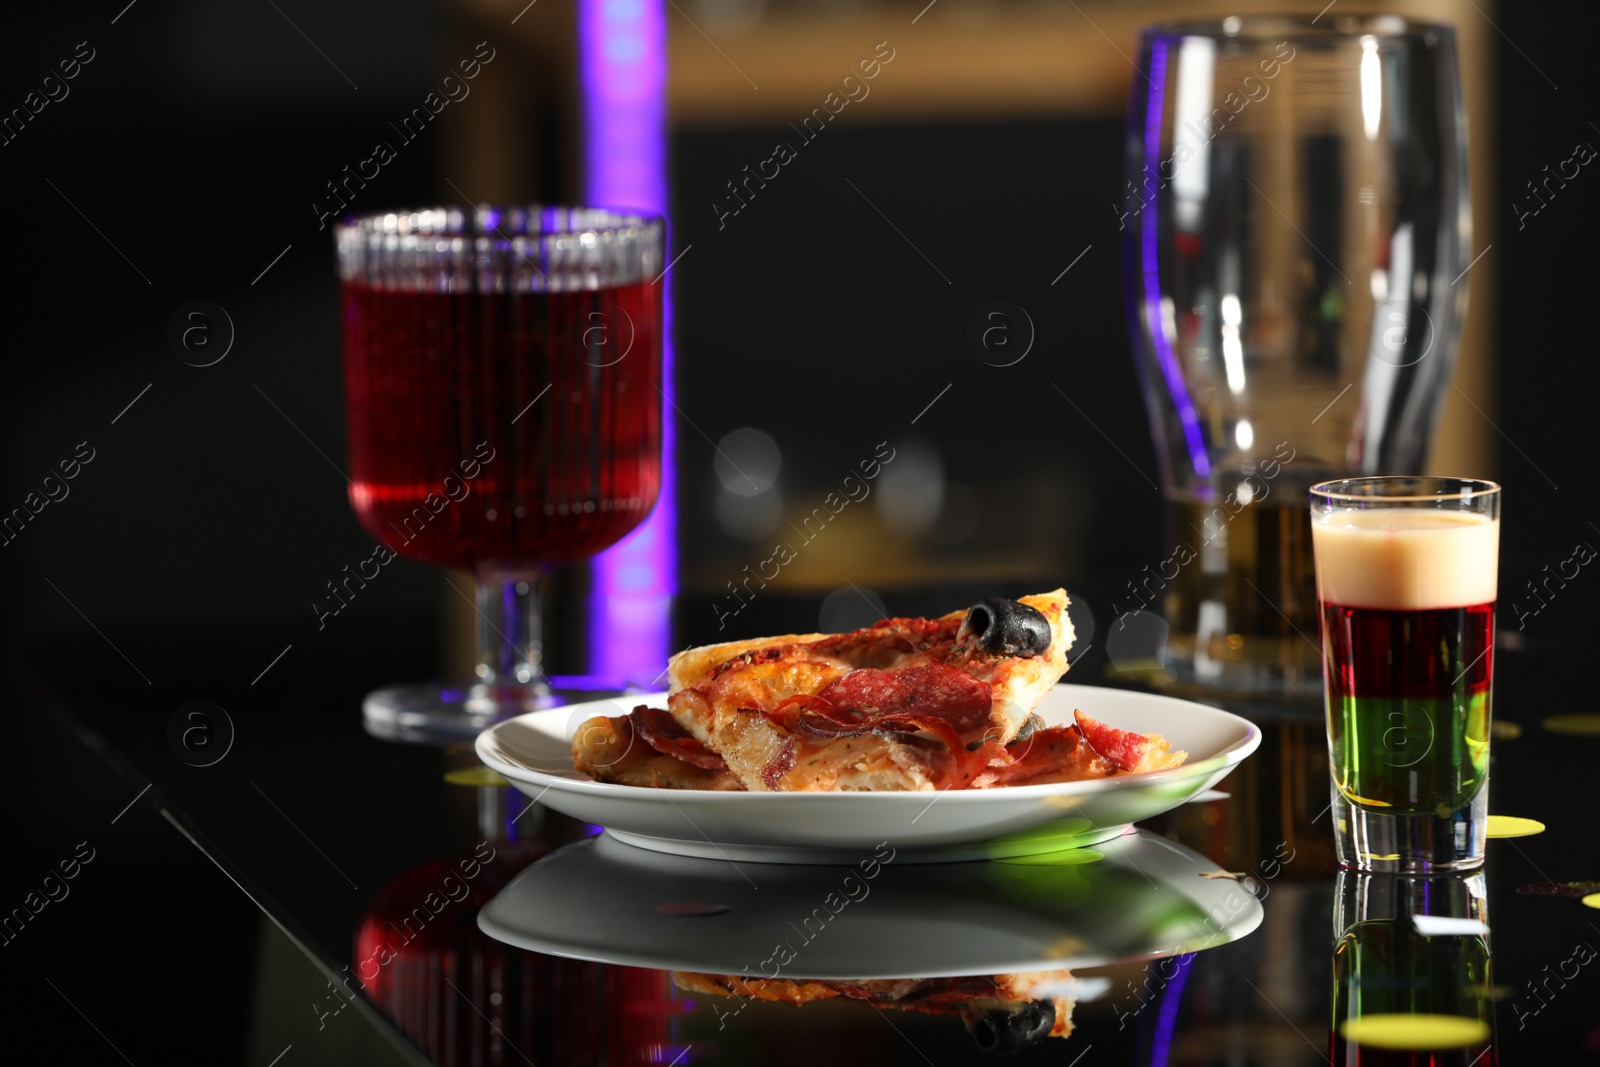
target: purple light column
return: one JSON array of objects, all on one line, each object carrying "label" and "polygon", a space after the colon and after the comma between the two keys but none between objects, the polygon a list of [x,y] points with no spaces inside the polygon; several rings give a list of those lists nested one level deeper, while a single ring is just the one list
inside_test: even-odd
[{"label": "purple light column", "polygon": [[[1198,417],[1161,314],[1158,238],[1158,194],[1141,217],[1141,271],[1145,293],[1144,302],[1151,338],[1162,374],[1182,425],[1186,446],[1195,474],[1209,478],[1211,469]],[[1144,166],[1148,168],[1154,160],[1159,170],[1162,129],[1162,106],[1168,71],[1167,41],[1158,39],[1152,43],[1150,86],[1145,124]]]},{"label": "purple light column", "polygon": [[1193,954],[1188,961],[1180,961],[1177,972],[1164,988],[1151,1047],[1150,1067],[1167,1067],[1183,990],[1189,978],[1189,967],[1192,963]]},{"label": "purple light column", "polygon": [[[659,0],[587,0],[579,5],[578,39],[583,110],[585,202],[593,206],[636,208],[665,214],[668,206],[665,110],[666,66],[665,5]],[[670,604],[677,585],[675,434],[671,405],[666,405],[663,423],[661,498],[650,518],[630,536],[594,559],[588,610],[588,673],[605,678],[648,683],[663,671],[671,650]],[[664,290],[663,385],[669,399],[673,394],[672,303],[670,274],[659,281]]]}]

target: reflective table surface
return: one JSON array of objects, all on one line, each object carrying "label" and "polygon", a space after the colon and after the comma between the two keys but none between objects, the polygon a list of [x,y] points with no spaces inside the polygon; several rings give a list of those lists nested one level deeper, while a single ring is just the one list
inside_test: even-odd
[{"label": "reflective table surface", "polygon": [[1600,744],[1570,677],[1583,641],[1499,649],[1490,811],[1539,821],[1544,832],[1490,841],[1487,865],[1477,873],[1431,880],[1338,873],[1332,857],[1325,732],[1318,707],[1220,703],[1262,727],[1263,745],[1211,793],[1091,849],[980,863],[909,864],[889,839],[851,864],[804,867],[669,856],[641,851],[535,803],[479,765],[469,746],[444,749],[377,741],[361,731],[361,696],[435,661],[433,623],[404,619],[295,646],[282,663],[258,676],[286,624],[158,629],[111,635],[154,682],[144,686],[113,661],[85,666],[70,648],[36,648],[27,660],[82,737],[127,778],[134,803],[151,805],[225,871],[321,972],[322,986],[293,991],[307,1002],[281,1040],[308,1063],[347,1010],[363,1015],[392,1042],[396,1062],[451,1064],[956,1064],[988,1062],[1074,1064],[1600,1063],[1600,896],[1600,835],[1592,799]]}]

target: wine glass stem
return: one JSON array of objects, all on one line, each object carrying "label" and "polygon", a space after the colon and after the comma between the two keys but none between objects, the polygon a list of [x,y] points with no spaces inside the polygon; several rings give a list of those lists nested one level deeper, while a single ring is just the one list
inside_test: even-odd
[{"label": "wine glass stem", "polygon": [[526,572],[480,572],[477,576],[477,683],[473,686],[472,702],[485,710],[511,710],[531,703],[549,691],[542,669],[538,571]]}]

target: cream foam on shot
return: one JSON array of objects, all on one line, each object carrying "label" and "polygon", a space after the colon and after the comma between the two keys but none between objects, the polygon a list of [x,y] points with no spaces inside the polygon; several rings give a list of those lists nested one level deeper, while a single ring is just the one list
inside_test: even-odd
[{"label": "cream foam on shot", "polygon": [[1493,603],[1497,592],[1499,522],[1484,515],[1425,508],[1381,508],[1368,510],[1338,510],[1313,516],[1313,539],[1319,601],[1343,606],[1393,610],[1421,610]]}]

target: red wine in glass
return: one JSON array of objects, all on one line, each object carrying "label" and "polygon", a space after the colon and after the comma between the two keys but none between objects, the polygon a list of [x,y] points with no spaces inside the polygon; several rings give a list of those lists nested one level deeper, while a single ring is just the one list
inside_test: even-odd
[{"label": "red wine in glass", "polygon": [[476,682],[468,689],[393,687],[370,695],[364,707],[368,729],[383,736],[423,739],[470,736],[492,721],[550,702],[538,662],[537,581],[540,568],[584,559],[619,541],[647,517],[660,488],[662,297],[656,284],[664,238],[661,219],[584,209],[479,207],[471,214],[449,209],[355,218],[340,225],[342,316],[352,507],[365,530],[391,551],[419,562],[473,570],[478,577],[479,653]]},{"label": "red wine in glass", "polygon": [[343,291],[352,506],[366,531],[407,558],[446,567],[523,566],[529,560],[555,565],[588,557],[614,544],[639,524],[656,500],[660,482],[661,402],[659,386],[658,289],[638,281],[629,285],[575,292],[526,294],[416,293],[350,283]]}]

